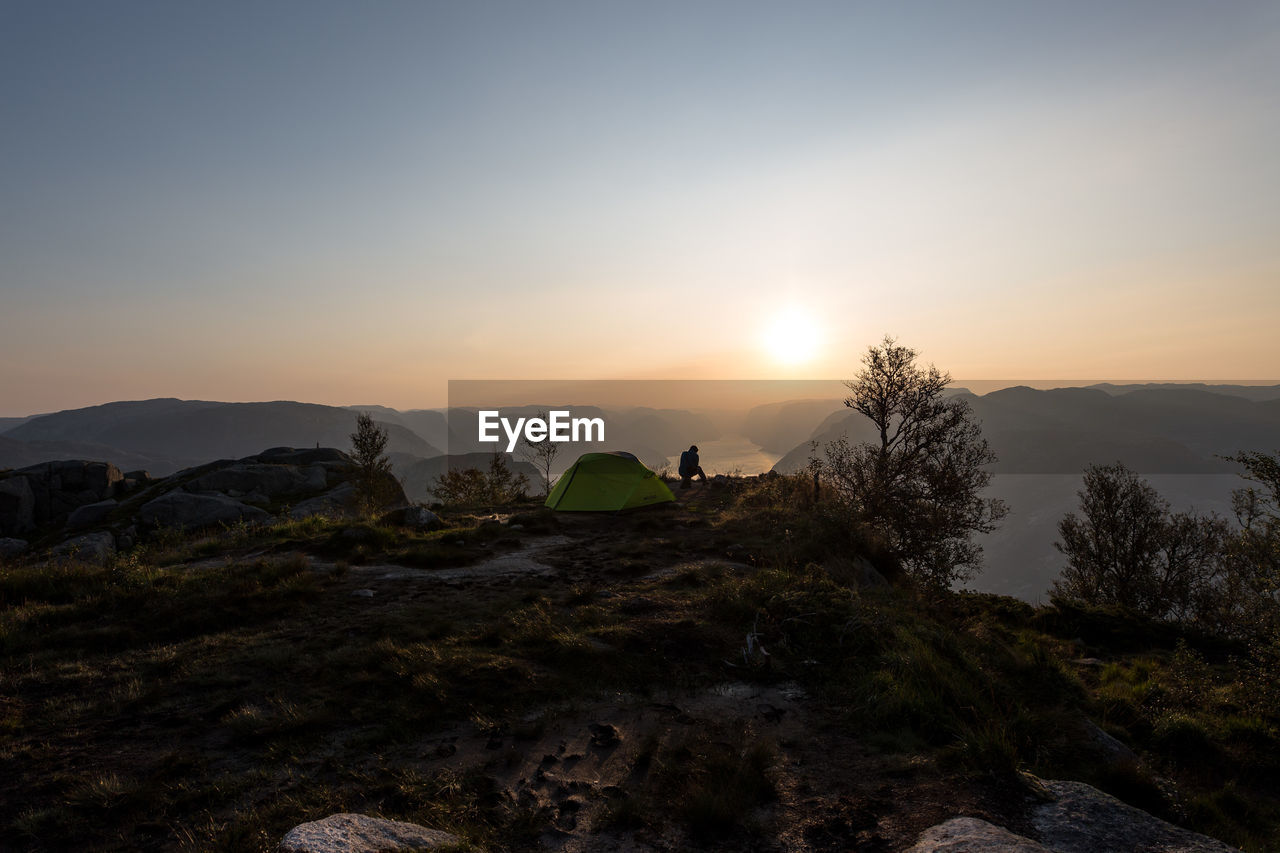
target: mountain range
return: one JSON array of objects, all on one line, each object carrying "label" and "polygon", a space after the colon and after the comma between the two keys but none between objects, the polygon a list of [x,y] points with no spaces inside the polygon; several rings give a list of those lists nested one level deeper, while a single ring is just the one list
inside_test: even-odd
[{"label": "mountain range", "polygon": [[[1058,519],[1075,507],[1081,472],[1090,464],[1120,461],[1152,480],[1181,509],[1230,513],[1230,490],[1241,485],[1236,466],[1221,457],[1247,450],[1272,452],[1280,448],[1280,387],[1149,383],[1038,390],[1020,386],[978,395],[961,388],[949,392],[970,404],[997,456],[990,494],[1007,500],[1012,513],[1000,530],[984,538],[988,565],[977,581],[980,589],[1036,600],[1061,568],[1061,556],[1052,549]],[[230,403],[166,398],[112,403],[44,415],[0,419],[0,468],[17,468],[57,459],[88,459],[113,463],[123,471],[146,470],[158,477],[218,459],[239,458],[273,447],[349,446],[355,411],[368,411],[387,430],[393,469],[411,500],[431,501],[433,480],[448,467],[483,467],[494,446],[477,441],[476,408],[398,410],[374,405],[339,407],[293,402]],[[564,444],[552,468],[554,477],[587,450],[627,450],[658,471],[688,445],[739,436],[761,448],[779,473],[801,470],[817,447],[843,435],[856,442],[878,438],[867,420],[833,396],[772,402],[742,411],[695,411],[647,407],[609,409],[565,405],[502,407],[504,417],[531,417],[549,409],[569,409],[575,417],[603,417],[608,425],[605,444]],[[517,457],[512,468],[527,475],[536,489],[542,482],[534,467]],[[710,472],[731,468],[711,452],[702,461]]]},{"label": "mountain range", "polygon": [[[1039,390],[1019,385],[980,396],[965,392],[954,395],[968,403],[999,460],[990,469],[999,474],[1077,474],[1091,464],[1121,461],[1140,473],[1191,474],[1232,473],[1237,467],[1220,457],[1246,450],[1271,450],[1280,444],[1280,396],[1260,399],[1184,386],[1142,386],[1112,394],[1100,387]],[[812,454],[812,442],[823,445],[842,436],[857,442],[877,439],[868,419],[843,406],[816,424],[805,439],[791,447],[774,468],[785,473],[803,469]]]}]

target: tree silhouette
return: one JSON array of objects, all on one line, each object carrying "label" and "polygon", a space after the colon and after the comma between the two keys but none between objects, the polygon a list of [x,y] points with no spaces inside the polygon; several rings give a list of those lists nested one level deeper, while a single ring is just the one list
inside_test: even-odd
[{"label": "tree silhouette", "polygon": [[351,434],[353,458],[357,465],[356,486],[357,507],[361,513],[368,514],[376,510],[386,501],[389,491],[388,484],[393,478],[391,462],[385,451],[389,438],[386,429],[378,425],[369,413],[363,412],[357,415],[356,431]]},{"label": "tree silhouette", "polygon": [[886,336],[881,345],[869,347],[857,378],[845,383],[851,393],[844,404],[868,418],[878,431],[879,442],[853,445],[843,438],[827,446],[823,458],[813,460],[814,469],[831,484],[850,524],[871,547],[898,561],[915,579],[938,589],[977,574],[982,550],[973,540],[974,534],[991,531],[1006,512],[1003,503],[980,496],[992,477],[984,467],[996,459],[964,401],[943,396],[951,377],[930,364],[927,368],[916,365],[917,352]]}]

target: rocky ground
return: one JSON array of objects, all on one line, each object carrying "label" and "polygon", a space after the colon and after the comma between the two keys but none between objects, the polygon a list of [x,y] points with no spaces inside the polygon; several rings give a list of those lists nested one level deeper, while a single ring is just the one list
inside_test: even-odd
[{"label": "rocky ground", "polygon": [[[341,813],[376,815],[451,833],[456,846],[497,850],[974,850],[995,828],[1053,850],[1089,849],[1054,835],[1042,817],[1061,792],[1017,771],[1030,767],[1042,774],[1072,765],[1064,756],[1089,756],[1093,782],[1111,759],[1085,726],[1087,705],[1068,663],[1019,657],[953,673],[948,646],[972,647],[976,656],[1015,642],[993,611],[948,635],[930,609],[875,581],[865,565],[852,589],[811,565],[802,530],[743,499],[747,484],[723,480],[678,493],[679,503],[632,514],[551,514],[532,506],[443,514],[448,529],[288,517],[139,547],[96,568],[19,559],[3,574],[3,717],[0,721],[0,847],[18,850],[273,850],[291,826]],[[1028,727],[1039,763],[1020,745],[987,744],[967,705],[996,701],[1003,665],[1056,697]],[[865,679],[847,684],[834,673],[866,665]],[[926,670],[921,694],[903,698],[903,686]],[[1081,654],[1058,638],[1044,637],[1045,647]],[[1176,832],[1161,849],[1190,849]]]}]

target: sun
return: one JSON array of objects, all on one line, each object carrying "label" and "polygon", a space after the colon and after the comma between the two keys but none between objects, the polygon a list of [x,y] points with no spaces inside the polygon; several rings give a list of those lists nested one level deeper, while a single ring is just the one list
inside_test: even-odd
[{"label": "sun", "polygon": [[799,365],[811,361],[817,353],[820,343],[820,327],[809,313],[797,307],[790,307],[780,311],[767,322],[762,338],[763,345],[776,362],[786,365]]}]

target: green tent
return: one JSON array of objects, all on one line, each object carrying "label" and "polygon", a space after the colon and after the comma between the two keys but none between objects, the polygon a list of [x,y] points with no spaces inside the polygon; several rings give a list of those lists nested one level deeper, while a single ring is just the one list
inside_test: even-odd
[{"label": "green tent", "polygon": [[662,480],[630,453],[615,451],[583,454],[559,479],[545,502],[545,506],[560,511],[616,511],[636,508],[675,500],[674,495]]}]

